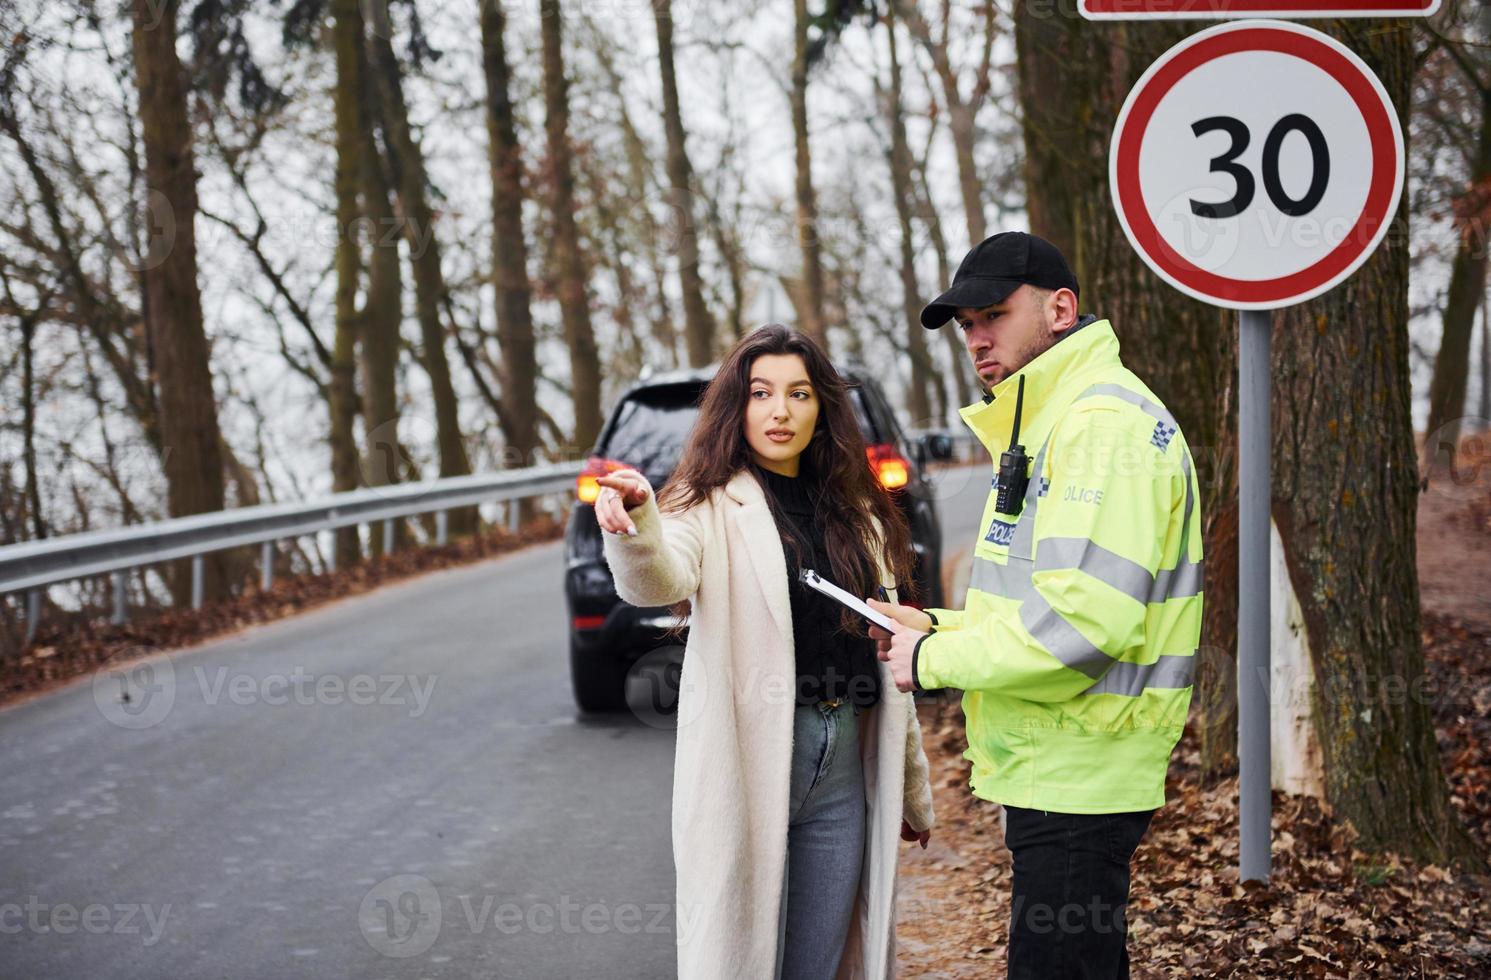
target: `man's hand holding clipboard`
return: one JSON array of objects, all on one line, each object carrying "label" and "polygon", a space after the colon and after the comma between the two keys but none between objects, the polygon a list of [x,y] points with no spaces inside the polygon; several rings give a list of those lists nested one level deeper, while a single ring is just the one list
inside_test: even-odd
[{"label": "man's hand holding clipboard", "polygon": [[907,692],[913,691],[912,654],[918,641],[931,630],[932,619],[919,609],[876,599],[862,600],[821,577],[811,569],[804,569],[800,576],[804,583],[841,603],[860,615],[870,624],[869,635],[876,640],[879,659],[889,663],[898,691]]}]

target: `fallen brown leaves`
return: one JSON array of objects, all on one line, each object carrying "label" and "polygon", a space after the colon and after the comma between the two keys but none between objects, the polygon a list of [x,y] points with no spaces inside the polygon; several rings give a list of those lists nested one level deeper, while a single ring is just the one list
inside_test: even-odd
[{"label": "fallen brown leaves", "polygon": [[[1370,976],[1466,978],[1491,976],[1491,922],[1486,921],[1491,879],[1388,857],[1373,857],[1353,848],[1349,831],[1335,825],[1314,798],[1273,795],[1274,864],[1269,887],[1238,883],[1237,780],[1202,781],[1196,744],[1188,731],[1172,761],[1166,801],[1134,859],[1129,942],[1134,977],[1267,977],[1340,978]],[[919,706],[939,819],[930,848],[902,850],[898,929],[901,971],[907,976],[953,978],[1003,976],[1009,911],[1010,864],[999,823],[999,808],[970,796],[961,711],[954,702],[928,702]],[[1427,669],[1445,695],[1435,701],[1436,728],[1455,807],[1483,848],[1491,837],[1491,635],[1441,617],[1425,615]]]},{"label": "fallen brown leaves", "polygon": [[200,610],[182,609],[132,610],[130,621],[117,627],[97,618],[74,617],[54,627],[44,623],[35,641],[16,658],[0,658],[0,705],[20,700],[94,671],[103,664],[121,662],[160,651],[181,648],[228,634],[250,625],[285,618],[338,599],[370,591],[385,584],[441,568],[465,564],[563,536],[564,525],[542,513],[515,535],[499,524],[478,535],[457,539],[443,546],[413,547],[325,575],[302,575],[277,579],[269,592],[259,591],[257,579],[233,599],[207,604]]}]

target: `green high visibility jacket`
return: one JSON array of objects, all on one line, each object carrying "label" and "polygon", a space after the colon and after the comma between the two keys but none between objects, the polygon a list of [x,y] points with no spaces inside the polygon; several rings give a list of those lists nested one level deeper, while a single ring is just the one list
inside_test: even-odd
[{"label": "green high visibility jacket", "polygon": [[997,461],[1009,446],[1019,378],[1026,379],[1019,439],[1033,453],[1029,484],[1017,516],[996,512],[998,473],[986,501],[964,610],[931,609],[934,631],[919,641],[912,659],[917,687],[962,689],[974,795],[993,802],[1057,812],[1098,813],[1146,810],[1162,806],[1168,761],[1186,720],[1201,629],[1203,580],[1200,504],[1191,453],[1172,415],[1119,358],[1119,344],[1109,321],[1087,319],[960,415]]}]

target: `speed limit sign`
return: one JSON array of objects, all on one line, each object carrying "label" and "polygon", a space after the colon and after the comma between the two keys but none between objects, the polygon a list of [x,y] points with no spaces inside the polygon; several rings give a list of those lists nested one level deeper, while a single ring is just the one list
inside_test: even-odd
[{"label": "speed limit sign", "polygon": [[1290,23],[1246,20],[1199,32],[1167,51],[1140,77],[1120,111],[1110,150],[1110,182],[1118,217],[1132,245],[1159,276],[1189,295],[1215,305],[1242,310],[1271,309],[1296,304],[1327,291],[1353,273],[1381,242],[1395,213],[1403,185],[1404,143],[1397,115],[1379,80],[1354,53],[1324,33]]}]

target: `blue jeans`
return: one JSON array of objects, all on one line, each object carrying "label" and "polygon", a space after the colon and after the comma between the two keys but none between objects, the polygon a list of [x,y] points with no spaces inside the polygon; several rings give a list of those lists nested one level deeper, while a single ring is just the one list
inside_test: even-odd
[{"label": "blue jeans", "polygon": [[777,976],[783,980],[821,980],[835,976],[854,912],[862,864],[866,817],[866,804],[858,733],[860,709],[847,702],[836,708],[799,704],[795,710],[787,854],[779,919]]}]

